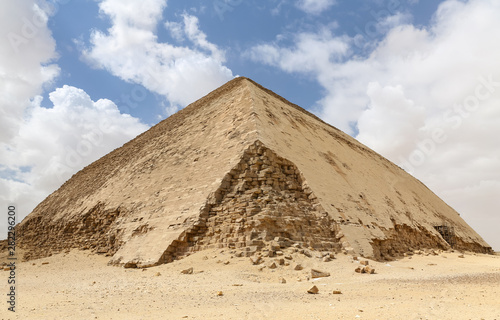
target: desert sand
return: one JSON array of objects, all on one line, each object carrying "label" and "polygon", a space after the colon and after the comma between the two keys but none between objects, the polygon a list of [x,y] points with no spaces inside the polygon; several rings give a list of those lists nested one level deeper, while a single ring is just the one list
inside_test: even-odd
[{"label": "desert sand", "polygon": [[[6,303],[2,303],[0,319],[500,319],[500,256],[452,251],[421,252],[398,260],[386,262],[367,261],[376,274],[361,274],[354,271],[365,259],[339,253],[329,263],[321,260],[318,252],[312,251],[312,258],[288,248],[282,256],[264,258],[262,263],[254,265],[249,257],[236,257],[231,250],[203,250],[176,262],[145,269],[128,269],[107,265],[110,258],[77,249],[45,258],[18,263],[17,276],[17,311],[15,316],[8,312]],[[310,278],[312,268],[331,273],[328,277]],[[315,285],[319,290],[319,294],[310,294],[306,291]],[[8,272],[4,272],[2,289],[7,290],[6,280]],[[182,274],[181,270],[193,268],[192,274]],[[293,270],[296,263],[303,265],[303,270]],[[278,266],[274,269],[268,268],[273,261]],[[280,258],[290,265],[279,265]],[[6,255],[2,254],[0,263],[6,261]],[[280,283],[280,278],[285,279],[286,283]],[[334,289],[342,293],[333,294]]]}]

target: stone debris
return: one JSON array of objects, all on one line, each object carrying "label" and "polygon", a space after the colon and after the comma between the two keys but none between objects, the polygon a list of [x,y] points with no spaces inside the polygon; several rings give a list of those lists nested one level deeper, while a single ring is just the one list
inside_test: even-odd
[{"label": "stone debris", "polygon": [[322,271],[315,269],[311,269],[311,276],[312,278],[329,277],[330,275],[330,273]]},{"label": "stone debris", "polygon": [[155,275],[156,276],[161,276],[161,273],[160,272],[156,272]]},{"label": "stone debris", "polygon": [[42,262],[42,265],[46,265],[50,263],[49,262]]},{"label": "stone debris", "polygon": [[286,284],[286,279],[282,277],[280,277],[278,281],[278,282],[282,284]]},{"label": "stone debris", "polygon": [[221,291],[217,291],[217,296],[223,296],[223,292]]},{"label": "stone debris", "polygon": [[193,274],[193,267],[190,267],[190,268],[182,270],[181,273],[182,274]]},{"label": "stone debris", "polygon": [[301,264],[297,263],[295,264],[293,269],[297,271],[303,270],[303,266]]},{"label": "stone debris", "polygon": [[464,258],[466,257],[462,254],[457,257],[459,258]]},{"label": "stone debris", "polygon": [[375,274],[375,269],[369,266],[365,266],[364,269],[365,269],[365,273],[371,274]]},{"label": "stone debris", "polygon": [[251,257],[250,260],[253,265],[257,265],[261,263],[262,261],[262,257],[260,256],[254,256],[256,257]]},{"label": "stone debris", "polygon": [[222,264],[226,265],[230,264],[230,261],[226,261],[228,260],[224,261],[224,263]]},{"label": "stone debris", "polygon": [[302,251],[301,253],[306,256],[310,258],[312,257],[312,254],[307,250],[300,250]]},{"label": "stone debris", "polygon": [[284,258],[288,260],[292,260],[294,258],[290,255],[285,255]]},{"label": "stone debris", "polygon": [[355,270],[355,272],[360,273],[375,274],[375,269],[369,266],[364,266],[366,267],[357,267]]},{"label": "stone debris", "polygon": [[332,259],[328,256],[324,256],[326,257],[323,257],[322,261],[325,262],[330,262],[331,260]]},{"label": "stone debris", "polygon": [[370,265],[369,264],[369,261],[368,260],[367,260],[360,261],[360,264],[366,266]]},{"label": "stone debris", "polygon": [[341,294],[343,293],[339,290],[334,290],[333,289],[332,294]]},{"label": "stone debris", "polygon": [[306,291],[310,294],[318,294],[319,292],[319,290],[315,285],[308,290]]},{"label": "stone debris", "polygon": [[269,269],[276,269],[277,267],[276,263],[275,262],[271,262],[268,266]]},{"label": "stone debris", "polygon": [[137,268],[137,264],[135,263],[129,262],[125,264],[124,267],[125,268]]}]

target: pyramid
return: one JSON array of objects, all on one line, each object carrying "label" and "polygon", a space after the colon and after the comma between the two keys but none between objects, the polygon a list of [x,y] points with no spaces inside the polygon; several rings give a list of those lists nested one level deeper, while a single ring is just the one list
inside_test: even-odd
[{"label": "pyramid", "polygon": [[420,182],[397,166],[344,133],[249,79],[241,77],[231,81],[158,124],[129,142],[81,170],[37,206],[18,226],[19,244],[26,249],[26,260],[43,257],[72,248],[87,249],[110,257],[110,264],[128,267],[146,267],[170,262],[197,251],[212,248],[230,248],[248,256],[260,250],[301,246],[320,251],[347,252],[378,260],[393,260],[407,251],[427,248],[454,249],[491,253],[491,248],[457,213]]}]

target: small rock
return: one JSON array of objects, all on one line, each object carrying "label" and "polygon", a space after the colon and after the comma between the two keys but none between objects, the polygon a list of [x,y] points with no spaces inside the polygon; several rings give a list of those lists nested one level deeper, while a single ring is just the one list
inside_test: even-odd
[{"label": "small rock", "polygon": [[365,260],[361,261],[360,260],[360,264],[366,266],[370,265],[369,264],[369,261]]},{"label": "small rock", "polygon": [[161,276],[161,274],[162,273],[159,272],[155,273],[155,276]]},{"label": "small rock", "polygon": [[207,256],[203,256],[202,260],[208,260],[208,257]]},{"label": "small rock", "polygon": [[50,263],[49,262],[42,262],[42,265],[46,265]]},{"label": "small rock", "polygon": [[191,267],[192,268],[185,269],[181,271],[181,274],[192,274],[193,272],[193,268]]},{"label": "small rock", "polygon": [[330,262],[331,260],[332,259],[328,256],[324,256],[326,257],[323,257],[322,261],[325,262]]},{"label": "small rock", "polygon": [[375,269],[370,267],[371,266],[366,266],[363,268],[365,271],[365,273],[372,274],[376,273],[375,272]]},{"label": "small rock", "polygon": [[298,263],[294,265],[294,270],[298,271],[303,270],[303,266],[300,264]]},{"label": "small rock", "polygon": [[333,290],[332,294],[341,294],[343,293],[339,290]]},{"label": "small rock", "polygon": [[278,264],[280,265],[284,265],[285,264],[285,260],[282,258],[281,258],[277,260]]},{"label": "small rock", "polygon": [[364,268],[358,267],[355,269],[356,274],[357,273],[364,273],[361,271],[364,271]]},{"label": "small rock", "polygon": [[277,267],[276,263],[275,262],[271,262],[268,267],[270,268],[268,269],[276,269]]},{"label": "small rock", "polygon": [[276,255],[278,256],[282,256],[284,254],[283,251],[276,251]]},{"label": "small rock", "polygon": [[311,276],[312,278],[329,277],[330,275],[330,273],[321,271],[316,269],[311,269]]},{"label": "small rock", "polygon": [[462,254],[457,257],[459,258],[464,258],[466,257]]},{"label": "small rock", "polygon": [[231,261],[226,261],[225,260],[224,265],[228,265],[230,262]]},{"label": "small rock", "polygon": [[311,294],[316,294],[320,291],[319,290],[316,286],[311,287],[309,290],[306,291]]},{"label": "small rock", "polygon": [[286,280],[282,277],[280,277],[278,281],[278,282],[282,284],[286,284]]},{"label": "small rock", "polygon": [[293,259],[291,255],[285,255],[284,258],[288,260],[292,260]]},{"label": "small rock", "polygon": [[259,256],[254,256],[256,257],[251,257],[250,259],[253,265],[257,265],[261,263],[262,262],[262,258]]},{"label": "small rock", "polygon": [[223,296],[223,292],[221,291],[217,291],[217,296]]},{"label": "small rock", "polygon": [[309,251],[305,250],[303,252],[304,255],[310,258],[312,257],[311,253]]}]

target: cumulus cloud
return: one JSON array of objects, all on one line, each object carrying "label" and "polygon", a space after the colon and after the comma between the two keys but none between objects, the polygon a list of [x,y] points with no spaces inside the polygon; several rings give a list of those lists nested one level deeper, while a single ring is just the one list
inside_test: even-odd
[{"label": "cumulus cloud", "polygon": [[100,11],[111,19],[112,25],[106,32],[94,31],[90,40],[91,46],[83,51],[83,57],[95,66],[104,69],[126,81],[140,84],[152,91],[165,96],[170,105],[170,112],[175,111],[178,106],[184,106],[194,101],[232,78],[232,73],[225,65],[224,51],[208,41],[206,35],[199,28],[199,23],[197,17],[186,14],[182,16],[183,22],[167,22],[163,24],[177,40],[187,38],[193,46],[177,46],[167,43],[158,43],[156,33],[156,29],[160,22],[163,10],[166,6],[166,0],[125,1],[119,0],[105,0],[100,3]]},{"label": "cumulus cloud", "polygon": [[57,56],[55,49],[55,43],[47,26],[48,15],[32,0],[21,0],[17,1],[0,1],[0,8],[0,128],[0,141],[2,142],[14,137],[20,125],[20,120],[32,96],[42,93],[42,86],[51,81],[59,74],[59,67],[52,63]]},{"label": "cumulus cloud", "polygon": [[336,0],[299,0],[296,2],[296,6],[301,10],[309,14],[317,15],[321,13],[332,6],[336,3]]},{"label": "cumulus cloud", "polygon": [[[281,46],[279,42],[262,44],[251,49],[249,54],[252,59],[291,72],[306,74],[315,78],[325,90],[325,95],[317,102],[322,118],[354,136],[403,167],[428,185],[460,212],[467,220],[484,221],[476,226],[480,233],[499,250],[500,244],[492,217],[497,216],[495,206],[482,195],[500,194],[500,150],[495,137],[500,135],[500,49],[500,34],[491,31],[500,29],[500,2],[491,0],[475,0],[467,1],[447,0],[440,5],[428,27],[410,25],[407,19],[389,17],[378,23],[378,30],[385,30],[381,40],[364,36],[365,43],[359,43],[360,37],[348,37],[322,31],[315,33],[300,33],[293,40],[293,46]],[[355,52],[359,47],[372,49],[365,56],[356,56]]]},{"label": "cumulus cloud", "polygon": [[[42,97],[40,96],[53,82],[59,74],[55,42],[47,25],[51,15],[55,13],[56,8],[42,1],[28,0],[0,1],[0,8],[0,89],[0,201],[5,209],[10,204],[16,205],[18,222],[28,214],[41,201],[78,170],[147,129],[139,120],[125,114],[121,114],[115,104],[108,100],[93,101],[83,90],[67,86],[57,89],[50,94],[51,108],[41,107]],[[0,238],[5,238],[7,230],[6,220],[0,220]]]},{"label": "cumulus cloud", "polygon": [[18,135],[8,142],[8,147],[0,149],[1,166],[0,191],[0,198],[3,202],[16,204],[20,214],[26,215],[44,198],[56,189],[73,174],[87,165],[149,128],[129,115],[120,113],[117,106],[111,100],[101,99],[94,102],[83,90],[66,85],[50,93],[50,99],[53,105],[50,109],[39,106],[42,100],[40,96],[34,98],[19,128]]}]

